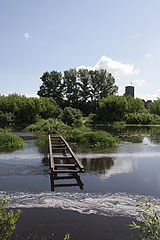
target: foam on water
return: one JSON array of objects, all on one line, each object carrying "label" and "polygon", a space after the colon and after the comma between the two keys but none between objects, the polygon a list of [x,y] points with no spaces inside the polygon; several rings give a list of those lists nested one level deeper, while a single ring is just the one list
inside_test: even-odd
[{"label": "foam on water", "polygon": [[78,158],[83,159],[83,158],[88,159],[105,158],[105,157],[108,158],[106,157],[115,158],[145,158],[160,157],[160,152],[132,152],[130,153],[86,153],[88,154],[84,153],[80,153],[76,154],[78,157]]},{"label": "foam on water", "polygon": [[[54,193],[49,192],[37,193],[15,192],[14,193],[0,192],[0,195],[3,194],[10,199],[8,205],[9,208],[60,208],[66,210],[70,210],[85,214],[93,214],[107,216],[117,216],[138,217],[136,209],[137,200],[141,200],[145,197],[141,195],[131,195],[124,193],[118,193],[110,194],[112,193],[104,194],[84,193],[80,193],[58,192],[60,193],[52,192]],[[155,199],[148,195],[147,200],[160,203],[160,199]]]}]

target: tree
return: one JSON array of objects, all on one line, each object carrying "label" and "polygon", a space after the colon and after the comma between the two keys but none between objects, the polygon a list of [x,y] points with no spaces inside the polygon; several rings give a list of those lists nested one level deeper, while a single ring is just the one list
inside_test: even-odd
[{"label": "tree", "polygon": [[66,103],[67,106],[75,107],[75,109],[78,105],[79,97],[79,86],[77,80],[77,73],[76,69],[72,69],[64,71],[64,88]]},{"label": "tree", "polygon": [[160,115],[160,99],[156,100],[149,104],[149,109],[148,109],[150,113],[151,113],[155,114]]},{"label": "tree", "polygon": [[91,78],[91,84],[92,100],[95,101],[99,101],[97,100],[104,98],[102,97],[107,97],[109,95],[113,95],[117,93],[118,89],[119,88],[115,85],[115,80],[113,76],[105,70],[101,69],[102,70],[94,70],[96,71],[91,70],[89,73]]},{"label": "tree", "polygon": [[63,88],[62,75],[61,73],[56,71],[51,71],[53,72],[45,72],[40,79],[41,79],[43,83],[40,87],[40,90],[36,93],[41,97],[51,97],[59,104],[61,104],[63,99]]},{"label": "tree", "polygon": [[111,95],[107,97],[100,100],[97,109],[97,119],[108,122],[117,121],[119,121],[123,119],[124,115],[126,112],[128,108],[128,104],[126,98],[122,96],[117,96]]},{"label": "tree", "polygon": [[143,101],[141,99],[137,98],[134,99],[133,97],[129,96],[127,96],[126,99],[128,103],[128,111],[126,112],[130,113],[134,113],[141,112],[145,111],[145,109]]}]

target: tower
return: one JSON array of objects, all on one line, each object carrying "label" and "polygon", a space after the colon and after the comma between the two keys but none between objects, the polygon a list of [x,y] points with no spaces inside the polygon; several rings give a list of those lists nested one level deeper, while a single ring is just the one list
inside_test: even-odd
[{"label": "tower", "polygon": [[125,97],[130,96],[132,96],[134,99],[134,87],[132,86],[126,86],[125,89]]}]

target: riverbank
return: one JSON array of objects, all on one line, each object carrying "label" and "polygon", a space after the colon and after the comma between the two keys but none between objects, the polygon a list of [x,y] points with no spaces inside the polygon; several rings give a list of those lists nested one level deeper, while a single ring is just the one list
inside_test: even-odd
[{"label": "riverbank", "polygon": [[127,217],[110,217],[95,215],[94,214],[88,215],[78,213],[73,211],[69,211],[60,209],[50,208],[31,208],[27,209],[22,209],[22,213],[16,227],[16,229],[11,239],[17,240],[24,239],[37,239],[39,240],[44,238],[58,240],[63,240],[66,233],[71,233],[71,240],[90,240],[88,239],[97,240],[114,240],[112,239],[121,240],[130,240],[135,239],[132,232],[128,226],[134,219]]}]

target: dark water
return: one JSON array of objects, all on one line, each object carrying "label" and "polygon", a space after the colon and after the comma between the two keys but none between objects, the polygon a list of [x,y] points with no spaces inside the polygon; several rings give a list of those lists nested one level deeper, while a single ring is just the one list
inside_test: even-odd
[{"label": "dark water", "polygon": [[[135,204],[136,200],[145,196],[159,200],[160,194],[160,127],[133,127],[105,129],[121,139],[121,143],[116,147],[111,149],[105,148],[101,149],[80,147],[72,146],[72,147],[84,166],[86,172],[79,174],[80,180],[84,185],[83,189],[76,185],[77,179],[63,179],[55,181],[54,193],[50,191],[53,190],[53,184],[48,173],[48,161],[47,156],[40,147],[37,146],[37,140],[32,134],[16,132],[16,134],[24,138],[24,148],[11,153],[0,153],[0,194],[5,193],[11,200],[10,207],[59,207],[74,210],[85,213],[91,213],[107,215],[115,214],[128,215],[135,215]],[[96,128],[104,128],[104,126],[100,126]]]}]

